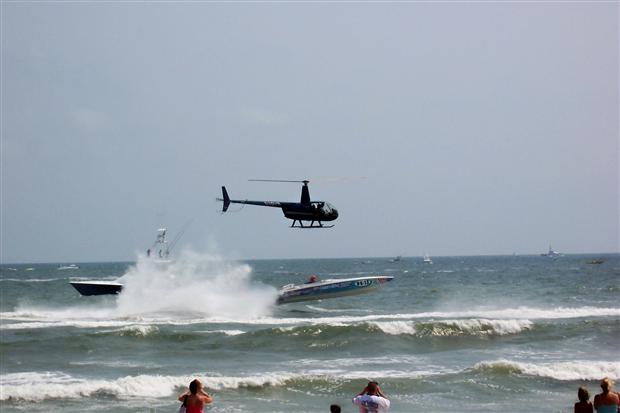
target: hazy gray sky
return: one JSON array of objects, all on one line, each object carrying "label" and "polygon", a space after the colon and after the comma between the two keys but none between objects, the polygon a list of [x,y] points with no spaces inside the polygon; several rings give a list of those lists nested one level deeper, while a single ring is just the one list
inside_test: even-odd
[{"label": "hazy gray sky", "polygon": [[[173,235],[189,218],[194,220],[180,243],[200,251],[215,247],[223,254],[246,258],[311,257],[541,253],[551,244],[562,252],[617,252],[619,248],[619,7],[617,2],[586,2],[298,3],[2,2],[1,262],[64,262],[130,260],[149,246],[159,225],[167,225]],[[317,177],[368,177],[348,182],[317,182],[309,186],[313,199],[331,201],[341,214],[332,230],[294,230],[278,209],[247,206],[241,212],[219,215],[220,185],[226,185],[233,199],[299,200],[300,185],[248,183],[247,178],[300,179]]]}]

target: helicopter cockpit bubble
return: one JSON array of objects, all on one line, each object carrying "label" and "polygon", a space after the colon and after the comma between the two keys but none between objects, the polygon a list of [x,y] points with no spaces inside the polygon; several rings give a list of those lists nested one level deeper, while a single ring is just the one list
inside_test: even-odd
[{"label": "helicopter cockpit bubble", "polygon": [[328,215],[329,216],[333,215],[337,216],[338,212],[337,211],[332,205],[327,202],[324,202],[320,207],[324,214]]}]

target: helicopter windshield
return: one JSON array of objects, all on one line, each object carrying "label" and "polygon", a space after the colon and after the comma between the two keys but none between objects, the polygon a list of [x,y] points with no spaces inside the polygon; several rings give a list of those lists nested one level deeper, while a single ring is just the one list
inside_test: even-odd
[{"label": "helicopter windshield", "polygon": [[334,208],[328,203],[326,202],[321,205],[320,206],[320,207],[324,213],[329,214],[331,214]]},{"label": "helicopter windshield", "polygon": [[320,201],[316,202],[312,202],[312,205],[314,209],[321,212],[322,214],[327,215],[333,215],[336,211],[336,209],[330,204],[327,202]]}]

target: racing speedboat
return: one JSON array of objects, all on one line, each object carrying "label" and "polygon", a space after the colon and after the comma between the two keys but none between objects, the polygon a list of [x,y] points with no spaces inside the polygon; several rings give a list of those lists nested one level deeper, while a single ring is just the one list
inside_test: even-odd
[{"label": "racing speedboat", "polygon": [[304,301],[325,299],[369,293],[376,290],[386,283],[393,280],[393,276],[371,276],[367,277],[363,277],[340,279],[336,279],[318,280],[304,284],[289,284],[284,286],[279,290],[277,304],[283,304]]}]

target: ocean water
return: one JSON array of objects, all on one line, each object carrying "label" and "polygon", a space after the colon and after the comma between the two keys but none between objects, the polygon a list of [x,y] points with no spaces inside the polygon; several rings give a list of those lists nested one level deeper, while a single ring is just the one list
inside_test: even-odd
[{"label": "ocean water", "polygon": [[[620,379],[620,255],[568,255],[554,259],[538,256],[437,257],[431,266],[418,257],[407,257],[395,263],[386,258],[345,259],[230,261],[217,256],[184,251],[169,267],[160,267],[141,257],[136,263],[85,263],[73,270],[59,270],[57,264],[3,265],[1,271],[0,412],[177,412],[177,396],[195,376],[203,380],[216,401],[206,411],[221,412],[328,412],[330,403],[342,404],[344,412],[357,412],[350,400],[371,379],[377,380],[392,402],[391,412],[572,412],[578,386],[586,385],[594,395],[603,376]],[[396,277],[379,291],[361,296],[274,306],[278,286],[304,281],[310,273],[329,278],[384,274]],[[120,280],[127,286],[119,296],[82,297],[69,284],[69,279]],[[602,265],[589,264],[592,259],[604,259]]]}]

